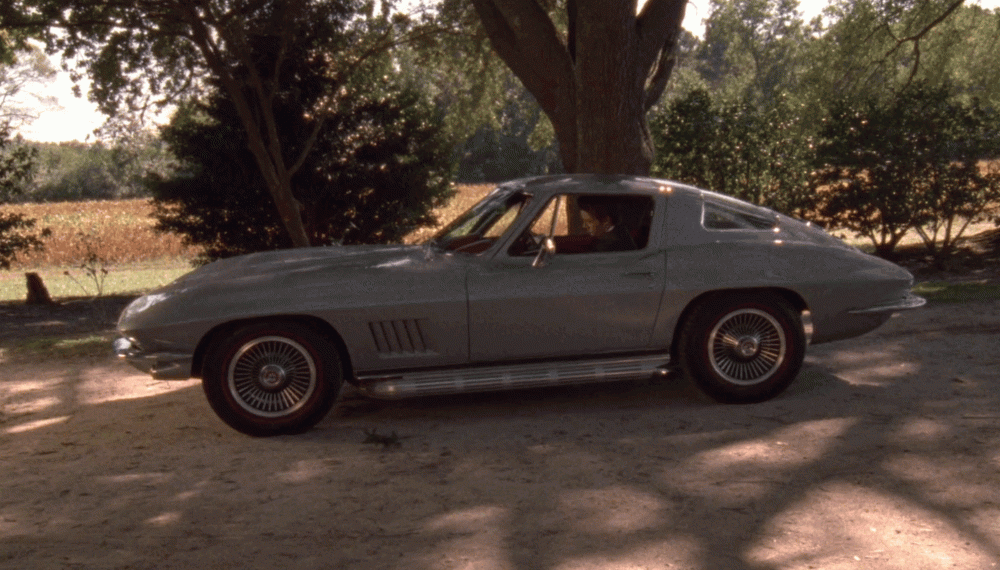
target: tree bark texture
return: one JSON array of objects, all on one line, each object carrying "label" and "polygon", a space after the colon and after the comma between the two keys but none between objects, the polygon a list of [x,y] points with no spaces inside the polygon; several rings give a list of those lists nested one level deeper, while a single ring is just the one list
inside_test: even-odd
[{"label": "tree bark texture", "polygon": [[567,172],[613,173],[647,175],[652,162],[653,150],[646,115],[662,94],[673,67],[673,60],[687,0],[649,0],[638,14],[636,0],[567,0],[565,20],[568,28],[562,33],[537,0],[472,0],[495,51],[533,95],[552,123],[559,143],[562,162]]},{"label": "tree bark texture", "polygon": [[[255,158],[267,188],[294,247],[307,247],[311,245],[304,224],[299,202],[295,199],[292,189],[292,178],[295,167],[288,168],[278,137],[272,105],[273,89],[268,89],[254,67],[254,62],[244,38],[227,37],[225,26],[216,25],[214,35],[205,22],[205,15],[196,13],[191,7],[186,11],[179,12],[187,15],[191,33],[190,39],[204,57],[206,65],[220,81],[234,105],[247,133],[249,149]],[[218,41],[228,41],[230,51],[242,60],[248,72],[248,79],[241,83],[233,75],[232,68],[224,60]],[[255,100],[251,102],[243,88],[248,88]],[[272,85],[276,85],[276,78],[269,78]],[[280,60],[275,66],[275,74],[280,66]]]}]

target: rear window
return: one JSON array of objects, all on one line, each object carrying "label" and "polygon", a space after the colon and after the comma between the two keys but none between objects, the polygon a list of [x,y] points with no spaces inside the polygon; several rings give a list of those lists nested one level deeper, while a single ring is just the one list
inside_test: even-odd
[{"label": "rear window", "polygon": [[703,226],[710,230],[770,230],[777,226],[777,221],[774,216],[769,216],[762,212],[757,212],[722,203],[706,201],[703,204]]}]

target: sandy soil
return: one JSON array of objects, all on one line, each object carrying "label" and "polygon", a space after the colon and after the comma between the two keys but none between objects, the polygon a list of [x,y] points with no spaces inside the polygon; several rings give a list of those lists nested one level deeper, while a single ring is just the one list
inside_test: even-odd
[{"label": "sandy soil", "polygon": [[[339,410],[305,435],[255,440],[231,431],[213,416],[196,382],[158,383],[108,359],[0,363],[0,569],[128,568],[282,568],[553,570],[588,569],[980,569],[998,567],[1000,554],[1000,302],[936,306],[904,314],[865,338],[812,347],[801,376],[784,396],[756,406],[721,406],[705,400],[682,379],[384,403],[348,396]],[[362,443],[370,430],[401,437],[398,447]]]}]

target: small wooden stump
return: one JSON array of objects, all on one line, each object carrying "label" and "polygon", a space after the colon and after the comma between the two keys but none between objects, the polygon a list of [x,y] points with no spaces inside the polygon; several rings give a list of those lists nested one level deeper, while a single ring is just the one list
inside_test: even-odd
[{"label": "small wooden stump", "polygon": [[27,290],[26,304],[33,305],[50,305],[54,304],[52,299],[39,274],[33,272],[25,274],[26,278]]}]

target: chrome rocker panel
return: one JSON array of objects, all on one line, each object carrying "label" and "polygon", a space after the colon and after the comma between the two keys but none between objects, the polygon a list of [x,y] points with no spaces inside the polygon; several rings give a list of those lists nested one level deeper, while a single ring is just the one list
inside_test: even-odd
[{"label": "chrome rocker panel", "polygon": [[391,400],[425,396],[482,392],[643,379],[668,373],[669,354],[660,354],[587,360],[553,361],[538,363],[457,368],[453,369],[359,376],[356,381],[361,392],[370,397]]}]

